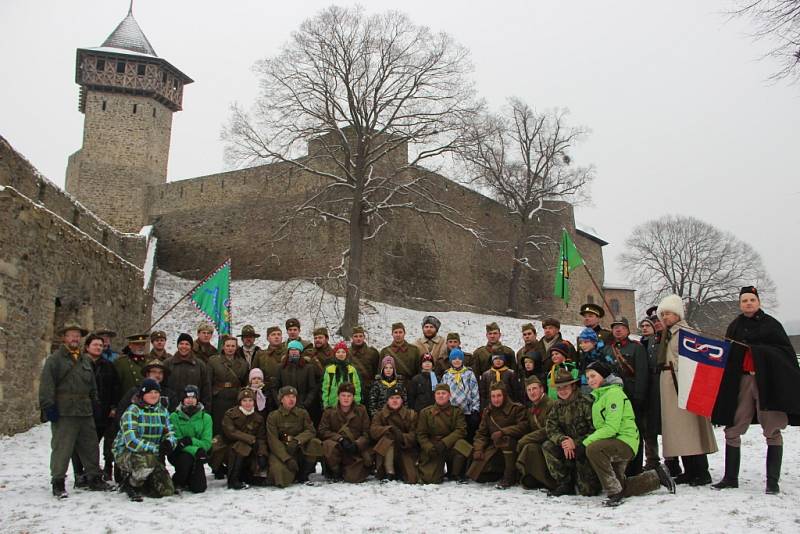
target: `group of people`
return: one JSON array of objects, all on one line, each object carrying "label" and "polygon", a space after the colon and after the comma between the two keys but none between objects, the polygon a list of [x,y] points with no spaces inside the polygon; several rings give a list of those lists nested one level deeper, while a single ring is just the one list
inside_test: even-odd
[{"label": "group of people", "polygon": [[[311,341],[302,340],[299,320],[286,320],[286,336],[279,326],[268,327],[264,349],[255,344],[260,335],[248,324],[238,336],[221,336],[220,352],[210,343],[215,329],[205,322],[198,327],[196,340],[186,333],[178,335],[175,355],[165,351],[166,332],[129,336],[121,355],[112,351],[113,331],[103,330],[90,334],[75,323],[60,330],[63,343],[46,361],[41,377],[40,404],[44,420],[52,422],[51,476],[54,496],[66,497],[65,476],[71,459],[77,487],[107,491],[112,477],[133,501],[183,490],[200,493],[207,488],[205,464],[232,489],[264,485],[283,487],[307,480],[321,462],[323,476],[333,481],[362,482],[372,475],[381,480],[401,480],[408,483],[495,482],[498,487],[542,488],[551,496],[606,493],[609,507],[662,486],[675,493],[675,484],[705,485],[711,482],[706,455],[717,451],[710,420],[679,408],[676,375],[678,366],[677,331],[685,324],[682,300],[673,294],[651,309],[640,323],[641,338],[634,340],[626,319],[614,319],[609,330],[602,328],[603,308],[590,302],[579,309],[585,326],[574,344],[562,337],[557,319],[544,319],[541,338],[531,322],[521,327],[523,345],[517,352],[503,344],[497,323],[486,324],[486,345],[465,353],[458,333],[439,334],[441,323],[434,315],[423,318],[420,338],[409,344],[403,323],[392,324],[392,344],[379,350],[367,345],[365,329],[355,326],[349,345],[342,340],[331,347],[327,329],[315,328]],[[767,493],[777,493],[782,445],[780,432],[800,410],[797,393],[765,391],[775,379],[786,389],[798,365],[785,357],[788,338],[779,323],[761,310],[756,288],[742,288],[739,315],[727,335],[738,342],[729,360],[713,420],[726,426],[726,473],[716,489],[737,487],[740,438],[755,415],[768,441]],[[789,373],[777,378],[773,359],[780,357]],[[664,467],[659,454],[658,434],[662,436]],[[99,453],[101,440],[105,464],[100,470]]]}]

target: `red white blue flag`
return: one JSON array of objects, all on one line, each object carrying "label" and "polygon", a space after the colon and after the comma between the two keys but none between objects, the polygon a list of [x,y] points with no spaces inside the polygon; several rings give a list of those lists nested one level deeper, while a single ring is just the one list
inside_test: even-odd
[{"label": "red white blue flag", "polygon": [[710,417],[714,407],[730,349],[730,342],[701,336],[693,332],[680,329],[679,333],[678,388],[678,407],[702,416]]}]

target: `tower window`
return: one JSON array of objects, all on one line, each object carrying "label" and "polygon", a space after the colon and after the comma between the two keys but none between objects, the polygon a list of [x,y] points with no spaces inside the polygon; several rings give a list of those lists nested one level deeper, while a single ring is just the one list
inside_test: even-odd
[{"label": "tower window", "polygon": [[142,64],[138,64],[137,67],[137,75],[140,76],[144,76],[146,72],[146,65]]},{"label": "tower window", "polygon": [[98,58],[96,61],[96,70],[99,71],[104,71],[105,69],[105,60],[103,59]]},{"label": "tower window", "polygon": [[177,80],[173,79],[172,84],[173,91],[178,89],[178,85]]},{"label": "tower window", "polygon": [[615,314],[615,315],[619,313],[621,308],[620,303],[618,299],[611,299],[610,304],[611,311]]},{"label": "tower window", "polygon": [[156,110],[154,107],[152,110],[152,116],[155,117],[156,117]]},{"label": "tower window", "polygon": [[592,304],[594,304],[594,296],[592,295],[587,295],[586,299],[587,303]]},{"label": "tower window", "polygon": [[124,61],[118,61],[116,65],[116,72],[119,73],[125,73],[125,66],[126,66]]},{"label": "tower window", "polygon": [[137,106],[139,105],[135,104],[133,106],[133,114],[136,114],[137,112]]},{"label": "tower window", "polygon": [[106,111],[107,106],[107,102],[104,100],[102,102],[102,111]]},{"label": "tower window", "polygon": [[167,79],[168,77],[166,72],[162,73],[162,83],[165,84],[167,83]]}]

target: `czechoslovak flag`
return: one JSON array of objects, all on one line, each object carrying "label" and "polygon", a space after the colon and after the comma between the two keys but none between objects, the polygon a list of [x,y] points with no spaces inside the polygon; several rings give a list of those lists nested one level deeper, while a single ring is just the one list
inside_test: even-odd
[{"label": "czechoslovak flag", "polygon": [[678,407],[702,416],[710,417],[714,407],[730,349],[730,342],[703,337],[695,333],[680,329],[679,333],[678,394]]}]

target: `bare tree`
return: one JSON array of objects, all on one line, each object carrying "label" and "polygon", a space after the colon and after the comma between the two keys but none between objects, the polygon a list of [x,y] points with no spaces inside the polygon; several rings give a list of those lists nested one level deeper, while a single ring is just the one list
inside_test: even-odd
[{"label": "bare tree", "polygon": [[751,285],[758,287],[762,299],[768,303],[774,300],[774,285],[763,265],[760,255],[749,245],[741,241],[731,234],[692,217],[670,215],[638,225],[626,241],[627,252],[620,257],[620,264],[629,274],[639,293],[640,303],[650,305],[668,294],[679,294],[686,303],[686,320],[693,324],[711,309],[726,309],[722,305],[737,301],[740,287]]},{"label": "bare tree", "polygon": [[594,176],[593,166],[574,166],[569,153],[576,143],[585,137],[587,130],[582,127],[569,127],[566,123],[567,111],[555,109],[538,113],[526,103],[516,98],[511,98],[501,114],[485,114],[470,126],[470,140],[458,152],[458,159],[466,166],[468,183],[488,191],[491,196],[505,205],[518,220],[517,238],[512,244],[512,261],[506,313],[513,316],[518,314],[521,275],[524,269],[537,269],[528,255],[532,251],[537,251],[539,259],[544,259],[543,249],[555,244],[553,238],[539,230],[537,214],[562,210],[563,206],[552,201],[579,199]]},{"label": "bare tree", "polygon": [[[460,143],[465,120],[481,110],[472,83],[467,77],[471,70],[467,51],[448,36],[414,24],[404,15],[394,11],[368,16],[359,8],[331,7],[305,21],[276,56],[256,63],[262,91],[250,113],[234,105],[231,119],[223,131],[228,160],[243,163],[282,162],[321,178],[321,188],[292,210],[293,219],[310,217],[348,226],[350,246],[342,252],[341,261],[329,274],[346,282],[342,335],[348,336],[358,321],[362,286],[362,262],[365,242],[376,237],[398,209],[436,216],[480,237],[473,221],[437,199],[419,163],[451,153]],[[409,160],[405,154],[407,143],[414,143],[416,152]],[[307,157],[299,157],[309,140],[312,146]]]},{"label": "bare tree", "polygon": [[753,34],[754,38],[772,41],[771,47],[765,56],[774,58],[779,61],[780,67],[773,75],[772,79],[783,79],[788,78],[796,80],[800,77],[800,0],[737,0],[737,7],[730,13],[736,17],[745,17],[750,19],[755,27]]}]

